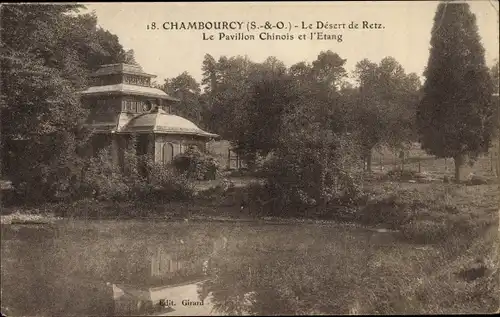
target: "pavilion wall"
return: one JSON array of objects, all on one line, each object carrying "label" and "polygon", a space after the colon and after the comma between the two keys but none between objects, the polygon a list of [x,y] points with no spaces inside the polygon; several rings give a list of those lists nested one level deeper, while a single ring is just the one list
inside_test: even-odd
[{"label": "pavilion wall", "polygon": [[[154,154],[155,162],[161,162],[168,163],[169,160],[164,158],[173,158],[179,154],[183,153],[187,149],[191,146],[196,146],[201,151],[206,151],[206,145],[207,139],[195,136],[183,135],[155,134],[154,150]],[[167,153],[170,149],[165,147],[171,147],[172,153]]]}]

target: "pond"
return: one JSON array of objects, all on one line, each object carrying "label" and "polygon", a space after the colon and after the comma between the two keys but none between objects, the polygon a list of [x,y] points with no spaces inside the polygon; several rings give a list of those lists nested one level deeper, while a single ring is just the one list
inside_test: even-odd
[{"label": "pond", "polygon": [[[367,292],[368,286],[378,287],[384,283],[406,282],[400,268],[409,264],[412,259],[405,259],[391,233],[378,233],[362,229],[337,225],[302,224],[298,225],[271,225],[248,223],[204,223],[125,221],[67,221],[49,225],[2,225],[1,256],[1,268],[2,312],[8,316],[134,315],[220,315],[329,313],[334,314],[348,313]],[[380,295],[372,288],[373,303],[391,292],[386,290]],[[375,303],[372,312],[384,312],[384,307],[377,308]],[[391,302],[391,311],[398,311]]]}]

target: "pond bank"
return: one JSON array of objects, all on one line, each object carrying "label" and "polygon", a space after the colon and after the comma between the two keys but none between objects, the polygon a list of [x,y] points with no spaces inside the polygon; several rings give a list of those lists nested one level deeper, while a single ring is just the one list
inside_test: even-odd
[{"label": "pond bank", "polygon": [[266,217],[258,218],[241,218],[202,216],[196,216],[187,218],[178,216],[166,217],[155,217],[119,219],[115,218],[90,218],[84,219],[72,217],[58,217],[53,214],[48,213],[42,214],[29,214],[18,211],[14,213],[0,216],[0,224],[5,225],[33,225],[54,224],[59,222],[63,222],[75,220],[100,221],[108,221],[119,220],[124,221],[128,220],[143,221],[166,222],[200,223],[207,222],[232,223],[245,223],[263,225],[296,225],[300,224],[309,225],[322,225],[331,226],[354,227],[382,233],[388,232],[398,232],[398,230],[393,230],[384,228],[367,226],[352,222],[342,222],[334,220],[321,220],[293,218]]},{"label": "pond bank", "polygon": [[309,217],[289,217],[256,215],[248,210],[240,211],[239,205],[232,202],[209,200],[197,200],[182,202],[149,203],[139,202],[105,202],[89,199],[71,202],[49,203],[30,207],[23,206],[3,208],[0,223],[5,224],[36,224],[51,223],[63,220],[135,220],[176,222],[180,221],[195,222],[216,222],[270,224],[340,224],[350,226],[373,228],[374,230],[403,231],[421,240],[439,240],[449,233],[469,232],[468,228],[482,229],[486,225],[498,223],[498,207],[494,204],[499,188],[495,185],[486,185],[470,187],[436,184],[410,184],[394,183],[381,186],[365,201],[360,201],[359,205],[348,209],[344,208],[327,218]]},{"label": "pond bank", "polygon": [[53,223],[64,219],[60,217],[56,217],[51,214],[35,214],[23,213],[18,211],[12,214],[4,215],[0,215],[0,224],[44,224]]}]

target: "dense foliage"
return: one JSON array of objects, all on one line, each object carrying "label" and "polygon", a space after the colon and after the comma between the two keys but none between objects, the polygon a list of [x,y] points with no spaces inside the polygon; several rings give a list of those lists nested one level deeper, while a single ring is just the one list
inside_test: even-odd
[{"label": "dense foliage", "polygon": [[357,129],[360,133],[364,158],[367,160],[367,169],[371,169],[371,153],[374,148],[384,145],[396,150],[401,150],[406,148],[417,139],[415,131],[415,109],[418,99],[418,94],[420,87],[420,81],[416,73],[406,74],[402,66],[393,57],[385,57],[378,65],[365,59],[357,63],[355,71],[356,77],[359,84],[359,92],[352,97],[352,117]]},{"label": "dense foliage", "polygon": [[200,151],[194,147],[190,147],[183,153],[176,156],[173,161],[172,164],[178,172],[184,174],[188,179],[199,180],[212,180],[216,178],[220,171],[220,165],[218,161],[212,156],[206,153]]},{"label": "dense foliage", "polygon": [[125,56],[116,36],[97,27],[96,17],[91,14],[75,14],[82,6],[74,5],[2,5],[0,9],[1,22],[1,105],[1,134],[2,174],[11,180],[23,198],[30,201],[46,200],[68,195],[79,177],[82,164],[75,153],[85,140],[86,133],[81,133],[81,123],[86,114],[76,93],[86,85],[87,74],[102,64],[120,62]]},{"label": "dense foliage", "polygon": [[[150,158],[143,156],[136,156],[130,149],[126,151],[124,161],[124,168],[114,164],[110,153],[110,148],[104,148],[97,156],[92,158],[87,162],[87,166],[83,173],[83,181],[79,191],[80,198],[91,197],[98,200],[105,201],[122,201],[165,202],[191,199],[194,192],[193,184],[188,178],[185,173],[179,173],[172,169],[162,164],[153,162]],[[140,169],[144,166],[144,172]]]}]

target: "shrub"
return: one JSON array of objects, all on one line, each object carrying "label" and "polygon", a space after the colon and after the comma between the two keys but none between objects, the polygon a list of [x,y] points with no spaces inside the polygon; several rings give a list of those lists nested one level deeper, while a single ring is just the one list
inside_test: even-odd
[{"label": "shrub", "polygon": [[193,185],[186,175],[179,173],[169,166],[154,162],[146,156],[139,157],[129,152],[125,152],[123,169],[112,163],[109,149],[105,148],[95,157],[89,159],[86,170],[84,172],[82,191],[82,197],[92,197],[98,200],[105,201],[122,201],[139,200],[163,201],[185,200],[191,198],[194,192]]},{"label": "shrub", "polygon": [[312,137],[301,135],[304,139],[287,139],[282,145],[266,163],[263,168],[263,173],[266,177],[263,194],[275,198],[278,203],[276,210],[286,210],[308,215],[310,210],[316,210],[323,215],[334,212],[336,208],[328,208],[333,205],[349,205],[353,203],[361,192],[361,169],[356,164],[357,151],[352,146],[352,140],[346,136],[332,134],[325,137]]},{"label": "shrub", "polygon": [[113,164],[111,157],[110,150],[106,147],[95,157],[90,158],[87,163],[87,167],[83,172],[82,196],[92,196],[99,200],[109,200],[113,201],[120,200],[128,200],[130,188],[123,173],[121,172],[119,167]]},{"label": "shrub", "polygon": [[486,179],[476,175],[474,175],[465,183],[468,185],[483,185],[488,184],[488,180],[486,180]]},{"label": "shrub", "polygon": [[398,168],[396,169],[390,170],[386,173],[385,177],[386,179],[395,180],[403,180],[401,181],[416,179],[414,178],[418,178],[418,172],[411,170],[402,170]]},{"label": "shrub", "polygon": [[149,161],[148,164],[148,176],[149,174],[147,185],[143,193],[144,193],[152,199],[159,201],[168,201],[187,200],[193,198],[195,191],[194,185],[185,173],[180,173],[171,167]]},{"label": "shrub", "polygon": [[200,180],[211,180],[216,179],[220,172],[221,168],[220,164],[216,158],[208,154],[201,152],[194,148],[190,148],[183,153],[176,156],[173,161],[172,164],[179,173],[185,174],[187,178],[191,179]]}]

